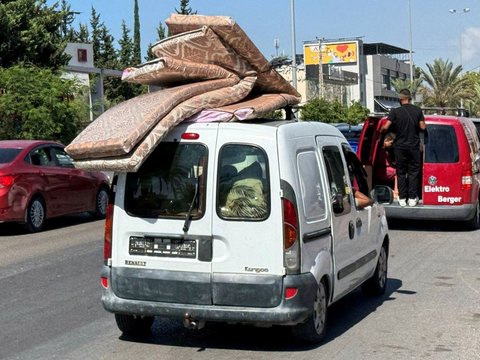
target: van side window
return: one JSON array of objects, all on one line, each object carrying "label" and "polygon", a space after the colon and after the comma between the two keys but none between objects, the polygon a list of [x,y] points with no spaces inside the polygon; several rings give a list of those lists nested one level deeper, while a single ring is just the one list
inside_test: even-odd
[{"label": "van side window", "polygon": [[330,186],[330,197],[335,197],[341,195],[343,202],[343,211],[340,213],[335,213],[335,217],[341,215],[351,212],[351,202],[350,195],[351,191],[347,181],[347,176],[345,173],[344,165],[339,148],[335,146],[326,146],[322,149],[326,167],[328,179]]},{"label": "van side window", "polygon": [[322,184],[317,158],[314,151],[306,151],[297,155],[297,167],[298,171],[302,198],[303,211],[307,222],[312,222],[324,219],[326,215],[325,190]]},{"label": "van side window", "polygon": [[270,192],[267,157],[264,151],[258,147],[245,144],[229,144],[223,146],[220,151],[217,184],[217,213],[221,218],[245,220],[263,220],[267,218],[270,211]]},{"label": "van side window", "polygon": [[201,144],[176,143],[172,142],[161,142],[136,173],[128,173],[126,181],[125,208],[130,215],[149,218],[170,217],[177,217],[184,218],[188,213],[191,204],[193,203],[191,215],[193,219],[198,219],[205,213],[205,202],[207,158],[207,148]]},{"label": "van side window", "polygon": [[431,139],[435,139],[435,141],[427,141],[425,145],[425,163],[457,163],[459,159],[458,145],[455,130],[451,125],[433,125],[429,124],[427,127],[428,137]]},{"label": "van side window", "polygon": [[352,187],[366,195],[368,195],[369,191],[366,172],[363,166],[354,152],[345,144],[343,144],[342,149],[345,157]]}]

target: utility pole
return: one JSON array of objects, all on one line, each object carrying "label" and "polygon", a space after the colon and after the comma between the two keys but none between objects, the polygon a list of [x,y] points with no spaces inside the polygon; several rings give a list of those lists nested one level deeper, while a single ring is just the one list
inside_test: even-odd
[{"label": "utility pole", "polygon": [[296,56],[296,44],[295,25],[295,21],[294,0],[290,0],[291,8],[291,30],[292,52],[292,84],[295,89],[297,88],[297,77]]}]

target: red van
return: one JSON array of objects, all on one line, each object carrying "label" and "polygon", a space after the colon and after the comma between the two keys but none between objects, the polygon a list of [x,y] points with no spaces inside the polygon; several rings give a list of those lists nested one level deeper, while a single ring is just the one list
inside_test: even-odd
[{"label": "red van", "polygon": [[[434,115],[426,115],[427,132],[422,144],[423,156],[423,163],[419,193],[421,198],[418,205],[414,207],[401,207],[397,200],[390,204],[385,205],[387,218],[442,220],[456,220],[464,221],[473,229],[480,229],[480,207],[479,203],[480,189],[480,145],[478,135],[474,124],[470,119],[461,117]],[[383,143],[383,135],[378,132],[387,117],[368,117],[364,124],[359,143],[357,153],[367,171],[370,189],[382,183],[375,170],[378,165],[377,159],[380,155]]]}]

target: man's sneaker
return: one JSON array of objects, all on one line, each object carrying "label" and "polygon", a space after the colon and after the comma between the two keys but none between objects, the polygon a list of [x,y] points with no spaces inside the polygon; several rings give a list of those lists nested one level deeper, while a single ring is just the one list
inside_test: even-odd
[{"label": "man's sneaker", "polygon": [[405,207],[407,204],[406,199],[399,199],[399,205],[403,207]]},{"label": "man's sneaker", "polygon": [[413,198],[415,199],[409,199],[408,202],[408,206],[412,207],[417,205],[418,203],[418,198]]}]

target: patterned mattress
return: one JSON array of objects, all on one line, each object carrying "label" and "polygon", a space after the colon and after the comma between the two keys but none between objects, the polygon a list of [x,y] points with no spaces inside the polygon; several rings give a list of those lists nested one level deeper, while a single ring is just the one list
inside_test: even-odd
[{"label": "patterned mattress", "polygon": [[129,82],[159,86],[161,90],[142,95],[121,103],[109,109],[82,131],[65,149],[73,159],[76,167],[89,170],[136,171],[172,127],[183,121],[244,121],[262,116],[274,110],[300,103],[300,94],[272,68],[269,63],[239,26],[230,17],[172,14],[166,22],[171,36],[153,45],[151,50],[157,59],[138,66],[125,69],[122,79]]}]

